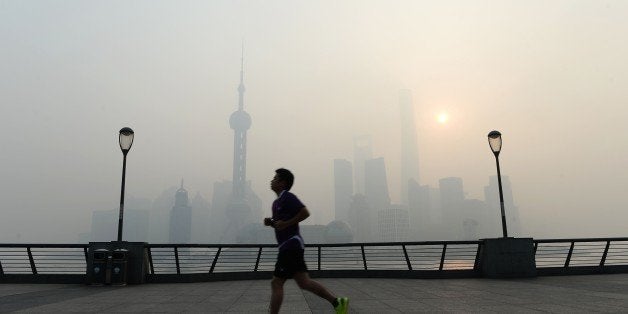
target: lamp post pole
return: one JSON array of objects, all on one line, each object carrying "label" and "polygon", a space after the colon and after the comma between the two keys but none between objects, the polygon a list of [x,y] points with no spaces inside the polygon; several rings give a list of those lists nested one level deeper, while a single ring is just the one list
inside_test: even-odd
[{"label": "lamp post pole", "polygon": [[120,205],[118,226],[117,241],[120,242],[122,241],[124,207],[125,185],[126,161],[126,156],[130,149],[133,142],[134,134],[133,129],[126,127],[120,130],[119,137],[120,148],[121,148],[123,155],[123,160],[122,177],[121,188]]},{"label": "lamp post pole", "polygon": [[508,237],[506,219],[505,214],[503,194],[501,178],[500,166],[499,161],[499,154],[501,150],[502,141],[501,137],[501,133],[498,131],[491,131],[488,135],[489,144],[494,154],[496,161],[499,192],[501,213],[502,226],[503,236],[504,238]]}]

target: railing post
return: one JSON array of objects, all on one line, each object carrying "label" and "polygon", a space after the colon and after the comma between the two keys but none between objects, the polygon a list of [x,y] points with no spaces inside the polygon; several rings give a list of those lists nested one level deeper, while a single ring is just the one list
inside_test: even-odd
[{"label": "railing post", "polygon": [[406,246],[404,245],[402,245],[403,250],[406,261],[407,262],[408,270],[412,270],[412,266],[410,261],[409,258],[406,248]]},{"label": "railing post", "polygon": [[570,247],[565,263],[564,267],[567,268],[569,267],[570,260],[572,255],[575,242],[573,241],[572,240]]},{"label": "railing post", "polygon": [[150,271],[151,275],[155,275],[153,262],[152,256],[152,252],[151,247],[147,247],[147,255],[148,255]]},{"label": "railing post", "polygon": [[317,261],[318,265],[317,266],[317,270],[321,270],[321,246],[319,245],[317,249]]},{"label": "railing post", "polygon": [[604,267],[605,262],[610,245],[610,240],[608,241],[606,241],[606,245],[600,262],[600,267]]},{"label": "railing post", "polygon": [[85,256],[86,265],[88,262],[88,247],[84,247],[83,249],[84,253],[84,258]]},{"label": "railing post", "polygon": [[1,259],[0,261],[0,275],[3,275],[4,273],[2,266]]},{"label": "railing post", "polygon": [[180,267],[178,251],[178,247],[176,245],[174,248],[175,260],[176,264],[176,268],[177,274],[180,274]]},{"label": "railing post", "polygon": [[361,245],[361,250],[363,262],[364,270],[368,270],[367,265],[365,254],[364,245]]},{"label": "railing post", "polygon": [[260,261],[262,250],[263,247],[260,247],[258,251],[258,253],[255,265],[254,271],[255,273],[258,269],[258,266]]},{"label": "railing post", "polygon": [[33,256],[30,247],[27,247],[27,251],[29,259],[32,272],[32,274],[37,274],[37,271]]},{"label": "railing post", "polygon": [[475,258],[474,265],[474,271],[477,271],[479,267],[480,261],[480,255],[482,243],[481,241],[479,244],[478,242],[478,246]]},{"label": "railing post", "polygon": [[445,256],[446,254],[447,243],[444,243],[443,246],[439,268],[439,271],[442,271],[443,269]]},{"label": "railing post", "polygon": [[214,272],[213,271],[217,262],[218,258],[220,254],[221,250],[222,247],[219,247],[217,251],[209,271],[210,274]]},{"label": "railing post", "polygon": [[534,254],[536,255],[537,250],[539,242],[535,241],[534,244]]}]

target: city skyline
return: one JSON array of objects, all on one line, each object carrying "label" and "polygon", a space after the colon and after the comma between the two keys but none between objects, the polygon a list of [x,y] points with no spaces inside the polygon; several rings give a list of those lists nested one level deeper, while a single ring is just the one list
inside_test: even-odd
[{"label": "city skyline", "polygon": [[399,90],[412,90],[418,143],[420,186],[437,187],[440,178],[462,177],[466,199],[484,200],[484,188],[495,173],[495,162],[485,138],[490,130],[503,132],[502,173],[510,178],[523,229],[535,237],[624,236],[626,218],[623,182],[628,181],[628,133],[625,129],[628,73],[626,36],[628,4],[620,1],[492,2],[377,2],[373,1],[313,2],[186,2],[150,1],[98,3],[77,1],[54,3],[27,0],[2,2],[0,16],[0,38],[4,44],[0,54],[0,138],[0,197],[3,201],[0,234],[1,242],[76,241],[76,236],[89,230],[93,211],[118,208],[122,157],[117,142],[118,129],[129,125],[135,132],[135,141],[127,159],[126,196],[154,200],[166,189],[184,178],[191,194],[212,201],[214,183],[232,180],[233,134],[227,122],[239,97],[233,87],[238,85],[242,40],[246,47],[247,112],[255,118],[247,137],[247,178],[266,212],[275,195],[267,187],[275,169],[285,167],[296,173],[295,192],[313,213],[308,223],[321,225],[334,219],[333,159],[354,160],[354,139],[369,134],[373,158],[384,157],[391,204],[402,203]]}]

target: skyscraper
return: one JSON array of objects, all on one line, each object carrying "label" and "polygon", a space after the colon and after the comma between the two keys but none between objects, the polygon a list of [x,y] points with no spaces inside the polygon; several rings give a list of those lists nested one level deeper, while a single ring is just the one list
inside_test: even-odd
[{"label": "skyscraper", "polygon": [[[512,190],[511,183],[508,176],[502,175],[502,189],[504,201],[504,208],[509,236],[514,236],[521,235],[521,225],[518,207],[514,204],[514,200]],[[501,209],[499,195],[499,190],[497,176],[489,176],[489,185],[484,188],[485,199],[490,217],[489,217],[491,226],[494,226],[494,234],[501,234]]]},{"label": "skyscraper", "polygon": [[409,229],[410,231],[409,222],[408,211],[399,208],[382,209],[378,211],[378,225],[379,241],[384,242],[393,242],[408,241]]},{"label": "skyscraper", "polygon": [[192,232],[190,241],[193,243],[208,243],[210,238],[209,234],[210,209],[211,207],[209,202],[197,191],[194,197],[190,199],[190,205],[192,208],[192,221],[191,228]]},{"label": "skyscraper", "polygon": [[[366,200],[369,205],[369,212],[365,213],[370,224],[370,230],[373,231],[378,230],[378,211],[390,208],[390,200],[384,158],[380,158],[370,159],[365,162],[365,194]],[[377,232],[372,232],[370,235],[370,241],[374,241],[378,240]]]},{"label": "skyscraper", "polygon": [[399,104],[401,116],[401,189],[402,203],[408,205],[409,201],[408,197],[409,181],[412,180],[419,185],[419,159],[417,139],[417,131],[416,127],[414,106],[412,100],[412,95],[410,90],[401,90],[399,96]]},{"label": "skyscraper", "polygon": [[192,209],[189,205],[188,191],[183,188],[183,180],[181,186],[176,192],[175,197],[175,203],[170,212],[169,233],[169,243],[190,243],[191,237]]},{"label": "skyscraper", "polygon": [[388,208],[390,204],[389,190],[387,183],[387,177],[384,159],[385,158],[381,157],[368,160],[365,163],[365,195],[368,203],[377,211]]},{"label": "skyscraper", "polygon": [[355,192],[357,194],[365,194],[365,162],[372,158],[372,138],[368,135],[363,135],[354,137],[354,162]]},{"label": "skyscraper", "polygon": [[427,234],[427,229],[430,224],[434,222],[431,213],[431,203],[429,186],[421,186],[413,179],[409,179],[408,190],[408,205],[407,205],[410,223],[410,232],[409,236],[414,240],[421,239]]},{"label": "skyscraper", "polygon": [[[126,200],[125,218],[123,224],[123,241],[134,241],[143,242],[148,241],[150,209],[151,200],[140,198],[136,198],[129,194]],[[111,210],[98,210],[92,212],[92,216],[91,233],[90,237],[91,241],[110,241],[116,238],[119,209]]]},{"label": "skyscraper", "polygon": [[334,159],[334,195],[335,215],[335,219],[345,222],[349,222],[349,210],[353,193],[353,186],[352,165],[348,160],[342,159]]},{"label": "skyscraper", "polygon": [[440,200],[443,221],[443,225],[452,232],[449,235],[454,237],[454,239],[458,239],[462,237],[463,223],[463,209],[464,195],[462,178],[456,177],[448,177],[439,180]]},{"label": "skyscraper", "polygon": [[372,231],[371,230],[371,221],[369,215],[371,208],[367,202],[365,196],[361,194],[355,194],[352,198],[349,211],[349,219],[348,223],[353,231],[354,237],[354,241],[359,242],[367,242],[371,240]]}]

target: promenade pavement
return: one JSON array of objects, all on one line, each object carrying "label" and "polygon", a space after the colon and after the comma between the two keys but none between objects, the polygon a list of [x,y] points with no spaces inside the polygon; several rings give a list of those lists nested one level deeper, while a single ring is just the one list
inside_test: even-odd
[{"label": "promenade pavement", "polygon": [[[561,313],[628,312],[628,274],[538,277],[529,279],[352,279],[316,279],[338,294],[350,297],[350,313],[356,313],[443,312],[460,313],[466,312],[487,313],[537,313],[544,312]],[[267,313],[270,291],[269,280],[166,284],[150,284],[120,287],[55,284],[0,284],[0,312],[21,312],[25,313],[44,312],[174,312],[195,312],[199,313],[216,312]],[[282,313],[333,313],[330,304],[306,291],[299,290],[294,281],[288,281],[285,288],[285,295]]]}]

